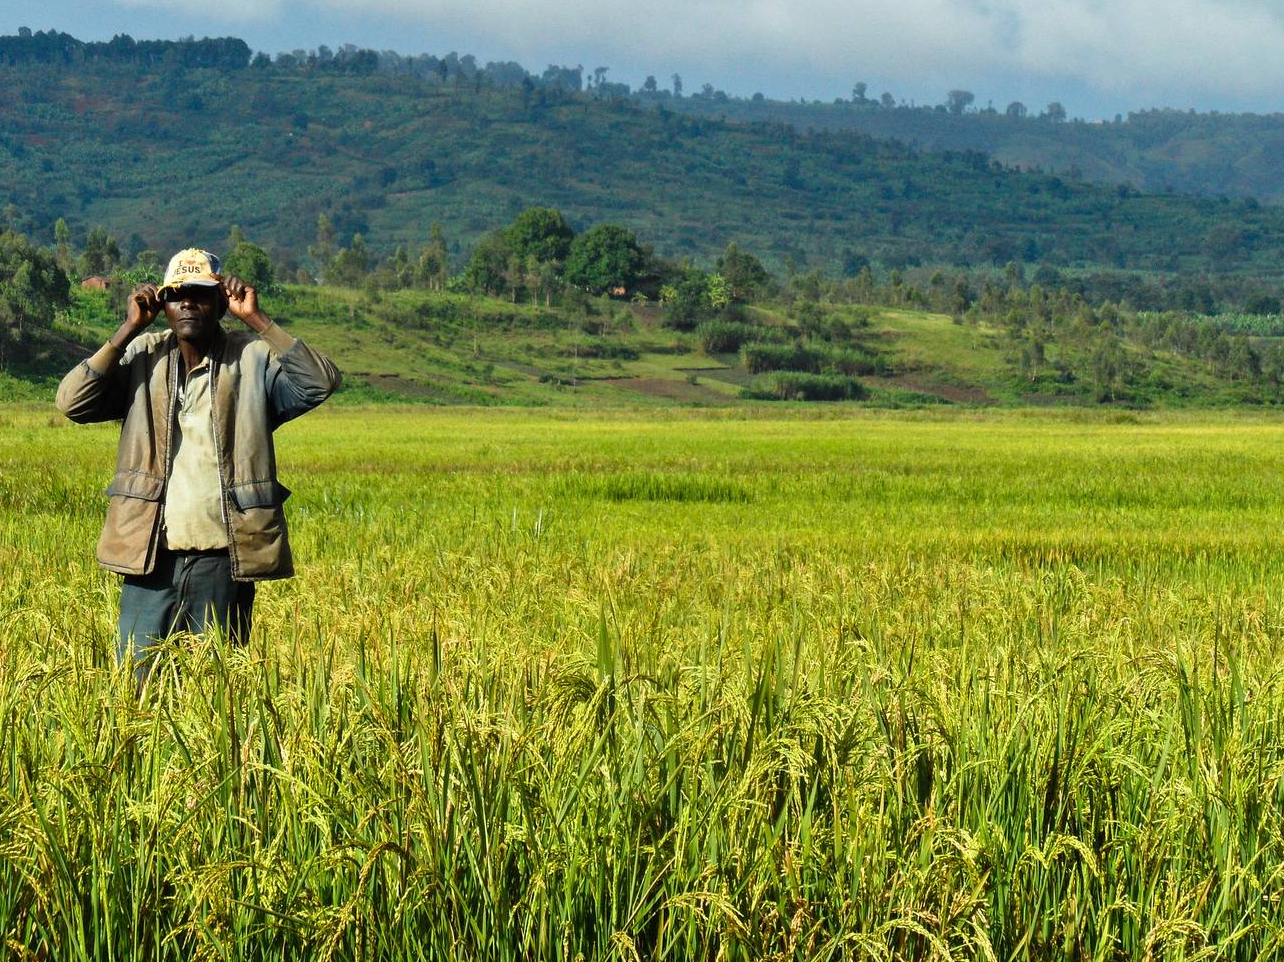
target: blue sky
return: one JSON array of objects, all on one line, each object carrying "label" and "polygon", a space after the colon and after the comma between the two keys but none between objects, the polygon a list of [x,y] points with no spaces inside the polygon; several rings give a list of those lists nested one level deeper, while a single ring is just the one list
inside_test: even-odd
[{"label": "blue sky", "polygon": [[256,50],[277,51],[349,43],[407,53],[472,53],[480,60],[514,60],[537,72],[549,63],[611,67],[607,78],[638,85],[651,73],[665,86],[676,71],[689,92],[707,82],[732,94],[830,100],[849,96],[853,81],[864,80],[873,96],[889,90],[898,100],[938,104],[952,87],[972,90],[978,106],[1021,100],[1034,111],[1057,99],[1073,114],[1091,119],[1157,106],[1202,110],[1274,112],[1284,108],[1284,0],[760,0],[634,0],[609,4],[596,0],[341,0],[228,0],[212,5],[186,5],[150,0],[6,0],[0,10],[0,32],[55,28],[89,41],[125,31],[138,39],[238,35]]}]

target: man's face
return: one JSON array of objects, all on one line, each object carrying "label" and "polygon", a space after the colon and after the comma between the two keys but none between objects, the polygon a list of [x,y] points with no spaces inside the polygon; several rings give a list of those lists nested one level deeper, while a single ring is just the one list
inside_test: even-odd
[{"label": "man's face", "polygon": [[221,289],[215,286],[183,285],[177,288],[166,291],[163,303],[169,327],[180,340],[201,344],[207,343],[214,333],[225,307]]}]

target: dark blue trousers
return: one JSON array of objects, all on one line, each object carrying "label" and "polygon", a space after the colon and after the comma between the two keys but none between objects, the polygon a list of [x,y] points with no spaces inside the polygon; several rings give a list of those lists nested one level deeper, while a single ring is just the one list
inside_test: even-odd
[{"label": "dark blue trousers", "polygon": [[217,628],[236,645],[246,643],[250,632],[255,589],[253,582],[233,582],[228,551],[206,552],[178,552],[161,549],[151,574],[140,576],[125,576],[121,594],[118,634],[118,661],[123,663],[132,658],[136,683],[141,688],[152,671],[158,643],[178,632],[202,633]]}]

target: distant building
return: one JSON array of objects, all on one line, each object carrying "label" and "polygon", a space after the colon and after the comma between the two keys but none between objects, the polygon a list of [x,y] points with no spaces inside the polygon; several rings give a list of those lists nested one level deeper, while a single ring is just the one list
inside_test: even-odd
[{"label": "distant building", "polygon": [[105,291],[110,289],[116,282],[114,278],[93,275],[82,280],[80,286],[84,289]]}]

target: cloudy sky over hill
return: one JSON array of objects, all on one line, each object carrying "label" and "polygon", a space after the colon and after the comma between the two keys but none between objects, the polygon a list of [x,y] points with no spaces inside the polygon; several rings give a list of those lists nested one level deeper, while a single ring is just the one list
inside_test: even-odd
[{"label": "cloudy sky over hill", "polygon": [[0,31],[57,28],[84,39],[104,39],[123,31],[138,38],[235,35],[267,53],[348,42],[404,53],[474,53],[479,61],[512,59],[537,72],[549,63],[611,67],[608,78],[637,86],[651,73],[666,87],[676,71],[689,93],[707,82],[730,93],[829,100],[849,96],[853,81],[864,80],[873,96],[889,90],[898,100],[937,104],[955,86],[975,92],[978,106],[1021,100],[1035,110],[1057,99],[1074,115],[1096,118],[1153,106],[1268,112],[1284,110],[1284,0],[794,0],[651,0],[649,4],[595,0],[300,0],[226,0],[208,9],[161,0],[7,0],[0,9]]}]

